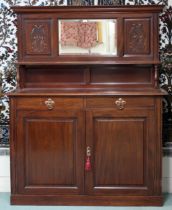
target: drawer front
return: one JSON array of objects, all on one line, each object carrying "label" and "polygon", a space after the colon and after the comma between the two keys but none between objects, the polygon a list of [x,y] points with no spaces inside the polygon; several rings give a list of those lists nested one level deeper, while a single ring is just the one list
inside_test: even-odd
[{"label": "drawer front", "polygon": [[45,110],[70,109],[79,109],[83,108],[83,98],[75,97],[77,98],[71,97],[51,97],[46,96],[48,97],[25,97],[18,99],[17,100],[17,108],[20,109],[28,109],[41,110]]},{"label": "drawer front", "polygon": [[145,97],[121,96],[111,96],[107,97],[88,97],[86,101],[86,104],[87,108],[115,108],[119,109],[130,108],[134,108],[139,107],[137,108],[145,107],[149,107],[154,106],[154,98],[150,97]]}]

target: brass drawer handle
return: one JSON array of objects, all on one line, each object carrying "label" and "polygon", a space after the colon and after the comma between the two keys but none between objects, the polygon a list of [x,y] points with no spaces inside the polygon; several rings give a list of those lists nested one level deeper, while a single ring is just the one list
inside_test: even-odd
[{"label": "brass drawer handle", "polygon": [[115,103],[117,107],[119,110],[123,110],[125,107],[126,101],[121,98],[119,98],[119,99],[115,101]]},{"label": "brass drawer handle", "polygon": [[47,98],[49,99],[44,102],[48,109],[51,110],[54,108],[55,103],[51,98]]}]

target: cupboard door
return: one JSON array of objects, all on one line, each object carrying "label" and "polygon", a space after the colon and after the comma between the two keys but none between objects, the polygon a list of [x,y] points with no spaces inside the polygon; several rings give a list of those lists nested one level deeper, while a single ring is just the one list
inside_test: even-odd
[{"label": "cupboard door", "polygon": [[19,111],[18,114],[17,139],[16,138],[17,144],[16,150],[17,160],[17,192],[27,194],[79,194],[83,193],[84,177],[84,151],[85,146],[84,137],[84,114],[80,111]]},{"label": "cupboard door", "polygon": [[122,110],[116,111],[109,109],[104,110],[93,110],[87,111],[86,127],[86,147],[90,146],[91,154],[90,158],[91,166],[91,170],[86,171],[86,190],[88,194],[106,194],[106,193],[114,195],[144,195],[151,194],[153,189],[153,173],[154,169],[152,168],[154,159],[154,131],[153,111],[141,109],[133,110]]}]

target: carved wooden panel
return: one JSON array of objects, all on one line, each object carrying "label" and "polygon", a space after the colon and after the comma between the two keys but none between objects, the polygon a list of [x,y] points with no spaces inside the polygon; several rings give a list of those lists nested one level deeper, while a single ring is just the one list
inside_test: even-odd
[{"label": "carved wooden panel", "polygon": [[51,54],[51,21],[49,20],[35,20],[37,21],[30,20],[26,20],[24,26],[25,34],[24,32],[25,47],[24,45],[26,55],[47,55]]},{"label": "carved wooden panel", "polygon": [[146,54],[150,54],[150,20],[148,19],[136,19],[138,20],[132,19],[125,19],[124,30],[124,51],[124,55],[131,54],[131,55]]}]

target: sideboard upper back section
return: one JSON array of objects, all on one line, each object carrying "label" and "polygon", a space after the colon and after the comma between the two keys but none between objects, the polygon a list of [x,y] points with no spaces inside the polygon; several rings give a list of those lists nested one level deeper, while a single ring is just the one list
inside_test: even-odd
[{"label": "sideboard upper back section", "polygon": [[[108,7],[43,7],[13,7],[13,10],[17,13],[18,19],[18,61],[22,63],[57,63],[64,64],[69,63],[82,64],[84,63],[91,64],[155,64],[159,63],[158,48],[159,50],[158,38],[159,34],[158,27],[159,22],[158,17],[159,13],[162,9],[162,6],[155,5],[153,6],[130,6]],[[97,40],[89,44],[93,46],[84,45],[83,40],[71,40],[73,35],[79,32],[80,39],[84,39],[84,33],[90,33],[93,41],[94,38],[94,24],[96,24],[97,30]],[[66,36],[71,33],[70,28],[70,24],[80,24],[77,29],[72,32],[73,34],[70,39]],[[105,39],[110,36],[110,42],[103,45],[101,45]],[[89,23],[90,28],[86,28],[85,22]],[[66,43],[73,46],[67,47]],[[80,51],[79,48],[82,44],[82,48]],[[112,29],[107,29],[110,25]],[[68,27],[66,31],[63,28]],[[104,31],[106,27],[106,36]]]}]

